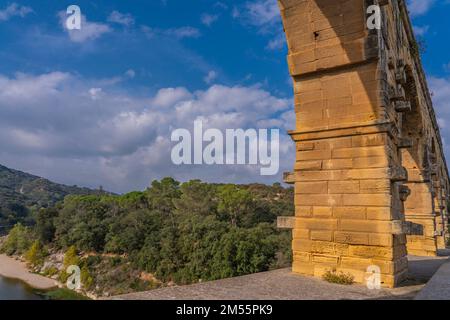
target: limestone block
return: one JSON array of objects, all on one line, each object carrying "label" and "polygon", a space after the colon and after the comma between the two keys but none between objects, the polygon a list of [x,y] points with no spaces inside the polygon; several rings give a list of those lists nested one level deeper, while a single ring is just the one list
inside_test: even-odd
[{"label": "limestone block", "polygon": [[334,238],[336,242],[341,243],[349,244],[353,244],[368,245],[369,243],[369,236],[367,233],[357,232],[350,232],[336,231],[334,234]]},{"label": "limestone block", "polygon": [[344,148],[336,149],[332,150],[332,157],[335,158],[347,158],[370,157],[385,156],[387,151],[385,146],[378,146],[376,147],[366,147],[348,148]]},{"label": "limestone block", "polygon": [[308,182],[296,183],[295,193],[298,194],[326,194],[328,189],[328,183],[325,181],[319,181],[317,182]]},{"label": "limestone block", "polygon": [[337,206],[333,207],[333,215],[335,218],[346,219],[353,219],[351,220],[360,219],[366,219],[366,207],[363,206],[359,207],[355,206],[341,207],[335,207]]},{"label": "limestone block", "polygon": [[361,220],[350,220],[344,219],[340,221],[340,225],[339,229],[343,231],[364,232],[383,233],[392,234],[393,227],[391,221],[383,221]]},{"label": "limestone block", "polygon": [[328,186],[328,193],[333,194],[352,194],[359,193],[360,191],[360,186],[359,181],[329,181]]},{"label": "limestone block", "polygon": [[308,217],[312,216],[312,207],[310,206],[302,206],[296,205],[295,209],[295,213],[296,217]]},{"label": "limestone block", "polygon": [[333,207],[324,207],[314,206],[313,209],[313,216],[319,218],[330,218],[332,217],[332,213]]},{"label": "limestone block", "polygon": [[329,219],[309,218],[297,218],[295,226],[296,229],[318,230],[326,230],[330,231],[337,230],[338,226],[337,225],[337,220],[335,219]]},{"label": "limestone block", "polygon": [[328,241],[333,241],[333,235],[332,231],[311,231],[311,240]]}]

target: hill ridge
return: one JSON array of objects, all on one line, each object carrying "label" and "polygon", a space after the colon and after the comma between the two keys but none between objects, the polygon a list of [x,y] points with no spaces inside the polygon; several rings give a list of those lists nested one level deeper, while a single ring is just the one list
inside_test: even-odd
[{"label": "hill ridge", "polygon": [[28,224],[31,212],[38,209],[52,206],[61,201],[69,194],[84,195],[105,193],[103,191],[90,189],[85,187],[71,186],[57,183],[45,178],[22,171],[10,168],[0,164],[0,231],[18,222]]}]

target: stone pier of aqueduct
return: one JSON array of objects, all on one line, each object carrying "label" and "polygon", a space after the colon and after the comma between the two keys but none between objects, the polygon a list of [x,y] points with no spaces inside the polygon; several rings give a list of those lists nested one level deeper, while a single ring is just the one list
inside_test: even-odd
[{"label": "stone pier of aqueduct", "polygon": [[[384,286],[394,287],[405,278],[408,266],[406,255],[435,256],[438,249],[445,247],[448,214],[449,178],[440,135],[419,54],[418,46],[414,37],[405,1],[395,0],[278,0],[289,48],[288,63],[294,85],[295,97],[296,127],[290,134],[296,145],[296,160],[294,172],[285,174],[286,182],[295,184],[295,218],[289,220],[293,231],[293,272],[318,276],[329,270],[341,271],[352,274],[357,282],[364,282],[368,266],[378,266],[381,271],[381,281]],[[378,4],[381,9],[381,29],[369,29],[367,25],[367,7]]]}]

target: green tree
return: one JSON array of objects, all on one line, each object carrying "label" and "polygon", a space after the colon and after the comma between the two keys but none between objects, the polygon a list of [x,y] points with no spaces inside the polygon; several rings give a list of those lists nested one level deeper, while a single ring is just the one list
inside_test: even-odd
[{"label": "green tree", "polygon": [[0,250],[2,253],[6,253],[8,255],[18,254],[22,254],[26,252],[30,247],[34,241],[32,233],[30,229],[26,227],[19,223],[11,229],[8,235],[6,240],[3,244]]},{"label": "green tree", "polygon": [[220,241],[223,235],[229,231],[229,226],[227,222],[220,221],[213,215],[206,216],[196,215],[186,215],[181,217],[178,229],[177,253],[181,262],[175,273],[175,280],[179,283],[185,284],[195,282],[199,280],[209,280],[217,278],[212,263],[216,250],[220,250],[220,246],[217,245]]},{"label": "green tree", "polygon": [[30,266],[34,267],[41,266],[43,263],[46,255],[48,254],[43,246],[39,240],[36,240],[25,254],[25,257]]},{"label": "green tree", "polygon": [[58,210],[55,208],[50,208],[44,209],[44,208],[38,211],[36,218],[36,222],[35,231],[39,240],[43,243],[50,243],[54,239],[56,228],[54,224],[54,220],[58,215]]},{"label": "green tree", "polygon": [[79,257],[78,256],[78,252],[76,247],[74,246],[70,246],[65,253],[63,261],[63,269],[60,274],[60,282],[65,283],[70,275],[66,272],[68,267],[73,265],[76,266],[80,267],[81,261]]},{"label": "green tree", "polygon": [[[99,287],[108,291],[125,293],[139,288],[145,289],[146,283],[139,278],[144,270],[163,282],[174,281],[181,284],[193,283],[202,280],[211,280],[257,272],[286,266],[291,259],[291,232],[275,230],[276,216],[293,214],[293,188],[286,189],[277,183],[272,186],[262,184],[240,185],[228,185],[210,184],[195,180],[181,184],[170,177],[158,181],[153,181],[150,188],[143,192],[133,192],[123,195],[102,194],[83,196],[68,196],[55,207],[41,210],[35,215],[36,225],[28,228],[18,224],[5,240],[2,249],[10,254],[25,254],[31,262],[38,264],[47,247],[59,249],[67,248],[64,258],[64,269],[60,276],[61,281],[66,281],[68,276],[65,271],[70,264],[81,267],[81,278],[84,288]],[[77,250],[89,252],[88,258],[79,258]],[[121,256],[107,257],[101,253],[113,253]]]},{"label": "green tree", "polygon": [[64,256],[63,265],[65,270],[66,269],[70,266],[73,265],[79,266],[80,264],[80,260],[78,256],[78,252],[75,246],[72,246],[68,248]]},{"label": "green tree", "polygon": [[273,236],[274,231],[272,227],[266,224],[262,224],[252,229],[233,228],[223,236],[217,246],[213,260],[213,269],[216,270],[216,278],[222,278],[231,277],[269,270],[271,264],[275,256],[277,250],[276,237]]},{"label": "green tree", "polygon": [[161,226],[161,216],[157,213],[146,210],[138,210],[140,211],[131,212],[123,216],[110,224],[110,229],[106,237],[105,251],[119,254],[126,253],[130,254],[141,249],[144,245],[147,235],[154,233],[159,233]]},{"label": "green tree", "polygon": [[85,290],[91,290],[94,284],[94,279],[89,270],[88,266],[84,265],[81,269],[80,279],[83,286]]},{"label": "green tree", "polygon": [[222,186],[219,190],[219,196],[218,211],[221,216],[228,218],[232,226],[234,227],[238,226],[238,223],[243,220],[245,215],[251,215],[253,206],[253,200],[252,196],[250,192],[244,189],[239,188],[238,186],[229,184],[229,185]]},{"label": "green tree", "polygon": [[165,215],[172,215],[175,208],[174,203],[174,199],[178,199],[181,194],[179,187],[180,183],[172,178],[167,177],[160,181],[156,181],[156,180],[151,183],[151,187],[147,191],[148,197],[151,209],[156,210],[160,212]]},{"label": "green tree", "polygon": [[120,216],[120,207],[115,198],[110,196],[71,196],[66,198],[57,218],[55,220],[56,231],[55,235],[59,240],[61,247],[66,247],[74,245],[81,250],[101,252],[104,248],[106,235],[109,227],[112,221]]},{"label": "green tree", "polygon": [[211,214],[215,214],[217,207],[216,195],[216,191],[214,186],[210,184],[204,183],[199,180],[193,180],[182,184],[180,188],[181,191],[181,195],[179,199],[174,199],[174,203],[176,208],[176,213],[182,215],[193,214],[197,214],[202,216],[206,216]]}]

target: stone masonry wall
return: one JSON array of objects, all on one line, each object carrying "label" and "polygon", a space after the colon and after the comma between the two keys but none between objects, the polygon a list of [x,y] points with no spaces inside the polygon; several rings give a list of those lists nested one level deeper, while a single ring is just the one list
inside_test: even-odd
[{"label": "stone masonry wall", "polygon": [[[293,174],[287,175],[287,179],[295,185],[295,222],[293,228],[293,272],[321,277],[324,272],[335,270],[353,274],[357,282],[364,282],[368,266],[380,267],[382,284],[393,287],[405,278],[407,270],[407,236],[403,227],[407,219],[420,227],[422,234],[408,237],[408,250],[414,253],[432,255],[437,252],[437,228],[444,228],[448,182],[448,176],[435,118],[420,63],[412,45],[409,20],[403,15],[405,8],[402,1],[378,1],[382,9],[383,26],[381,30],[369,30],[366,25],[366,8],[375,1],[363,0],[279,0],[280,8],[289,49],[288,62],[294,85],[296,128],[290,133],[296,144],[297,155]],[[436,204],[441,211],[440,220],[436,214]],[[434,142],[434,151],[429,148]]]}]

